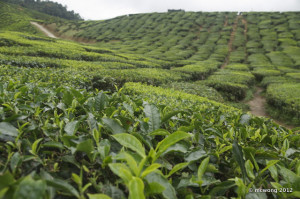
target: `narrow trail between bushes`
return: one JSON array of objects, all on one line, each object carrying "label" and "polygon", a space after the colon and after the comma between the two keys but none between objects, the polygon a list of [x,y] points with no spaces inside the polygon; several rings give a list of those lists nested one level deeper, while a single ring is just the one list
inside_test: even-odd
[{"label": "narrow trail between bushes", "polygon": [[259,87],[256,87],[255,90],[256,90],[253,96],[253,99],[247,102],[247,103],[250,107],[250,111],[253,115],[260,116],[268,116],[268,114],[266,112],[265,106],[266,100],[265,98],[261,96],[261,94],[263,91],[263,89]]},{"label": "narrow trail between bushes", "polygon": [[256,116],[260,116],[267,117],[273,119],[276,123],[289,129],[292,129],[296,126],[288,125],[280,121],[276,120],[267,114],[266,107],[265,109],[266,99],[261,95],[264,90],[263,89],[259,87],[255,87],[255,92],[253,96],[253,99],[247,102],[246,104],[248,104],[250,108],[250,113]]},{"label": "narrow trail between bushes", "polygon": [[41,31],[47,36],[53,38],[59,38],[57,37],[52,33],[45,28],[41,25],[36,22],[29,22],[36,27]]},{"label": "narrow trail between bushes", "polygon": [[[230,36],[230,39],[228,43],[228,54],[225,59],[225,61],[221,67],[221,69],[223,69],[228,65],[230,57],[230,55],[233,49],[232,50],[232,45],[234,40],[237,28],[239,19],[243,16],[240,15],[238,16],[237,16],[234,22],[233,29]],[[224,26],[227,26],[228,24],[228,22],[225,22]]]},{"label": "narrow trail between bushes", "polygon": [[[245,103],[249,105],[250,109],[250,113],[256,116],[268,117],[269,118],[273,119],[276,123],[289,129],[293,129],[296,126],[288,125],[280,121],[276,120],[269,115],[268,114],[266,110],[266,98],[261,95],[264,90],[265,89],[256,86],[255,88],[255,92],[253,96],[253,99]],[[229,64],[230,56],[233,50],[233,44],[238,26],[239,20],[241,20],[244,26],[244,34],[246,42],[248,41],[247,36],[248,28],[248,24],[246,19],[244,19],[242,15],[238,15],[235,20],[233,26],[233,27],[228,44],[228,54],[225,59],[224,63],[222,64],[221,69],[223,69]],[[223,27],[228,26],[228,22],[226,18],[226,20]],[[246,48],[245,49],[245,53],[247,57],[247,55]]]}]

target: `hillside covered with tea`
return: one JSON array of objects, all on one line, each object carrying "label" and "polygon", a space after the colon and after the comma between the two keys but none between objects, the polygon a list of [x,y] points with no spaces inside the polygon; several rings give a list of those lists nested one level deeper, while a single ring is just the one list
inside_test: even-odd
[{"label": "hillside covered with tea", "polygon": [[[165,13],[153,13],[121,16],[113,19],[98,21],[71,21],[51,16],[12,4],[0,2],[0,198],[68,198],[111,199],[128,198],[133,199],[186,198],[300,198],[300,139],[299,130],[300,118],[300,14],[295,12],[275,13],[186,12],[181,10],[170,10]],[[251,100],[258,89],[262,90],[268,114],[294,126],[290,129],[280,125],[269,117],[260,117],[250,114],[247,102]],[[68,40],[47,38],[30,23],[37,22],[52,31],[57,37],[75,40],[83,43]],[[259,192],[260,188],[271,191]]]}]

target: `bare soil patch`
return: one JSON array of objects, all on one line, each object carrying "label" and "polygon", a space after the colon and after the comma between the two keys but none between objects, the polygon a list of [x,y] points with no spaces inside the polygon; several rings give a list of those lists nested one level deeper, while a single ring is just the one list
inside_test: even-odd
[{"label": "bare soil patch", "polygon": [[53,38],[58,38],[70,40],[85,44],[92,44],[97,42],[93,40],[89,40],[81,38],[74,37],[70,36],[62,35],[54,35],[56,25],[54,24],[50,24],[45,26],[45,25],[38,24],[37,22],[31,22],[31,24],[35,26],[40,30],[47,36]]},{"label": "bare soil patch", "polygon": [[44,27],[36,22],[29,22],[40,30],[47,36],[53,38],[58,38],[56,36]]},{"label": "bare soil patch", "polygon": [[[232,45],[234,40],[237,28],[238,22],[241,17],[242,16],[237,16],[234,23],[232,33],[231,31],[230,39],[228,43],[228,47],[229,51],[227,57],[226,56],[225,61],[221,67],[221,69],[223,69],[227,66],[229,61],[230,55],[233,49],[232,50]],[[224,25],[225,27],[225,24]]]},{"label": "bare soil patch", "polygon": [[250,106],[250,111],[253,115],[260,116],[268,116],[266,112],[265,107],[266,100],[265,98],[261,96],[261,94],[263,91],[263,89],[258,87],[257,87],[253,97],[253,99],[246,103]]},{"label": "bare soil patch", "polygon": [[268,117],[273,119],[274,121],[282,126],[287,127],[285,128],[292,129],[296,127],[292,125],[288,125],[280,121],[274,119],[270,116],[268,114],[265,107],[266,101],[266,100],[261,94],[263,91],[263,89],[259,87],[256,87],[256,90],[254,94],[253,99],[247,102],[246,105],[247,103],[250,107],[250,111],[253,115],[258,116]]}]

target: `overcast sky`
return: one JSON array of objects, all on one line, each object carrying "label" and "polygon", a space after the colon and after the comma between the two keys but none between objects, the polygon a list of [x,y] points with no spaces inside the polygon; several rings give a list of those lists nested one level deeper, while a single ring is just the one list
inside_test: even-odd
[{"label": "overcast sky", "polygon": [[165,12],[169,9],[183,9],[186,11],[300,11],[300,0],[52,0],[68,6],[68,10],[69,9],[73,10],[81,15],[86,20],[90,19],[95,20],[107,19],[122,15],[129,14],[139,13],[160,12]]}]

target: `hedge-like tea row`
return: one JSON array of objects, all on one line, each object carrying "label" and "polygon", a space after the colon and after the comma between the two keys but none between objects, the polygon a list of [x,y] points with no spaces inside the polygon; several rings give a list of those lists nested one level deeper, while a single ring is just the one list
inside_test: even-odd
[{"label": "hedge-like tea row", "polygon": [[222,93],[224,96],[230,100],[241,100],[245,98],[249,86],[250,87],[254,84],[255,78],[250,72],[242,71],[225,69],[215,72],[215,73],[207,78],[204,83],[205,84],[214,88],[218,91]]},{"label": "hedge-like tea row", "polygon": [[220,67],[221,63],[213,60],[206,60],[208,61],[197,62],[193,64],[190,65],[186,65],[182,67],[172,68],[173,71],[178,71],[184,73],[190,74],[193,80],[203,80],[213,72],[215,71]]},{"label": "hedge-like tea row", "polygon": [[297,124],[299,124],[300,118],[300,95],[299,97],[300,84],[298,83],[285,83],[283,84],[272,84],[268,86],[267,93],[267,99],[269,104],[279,110],[280,110],[281,114],[290,116]]}]

